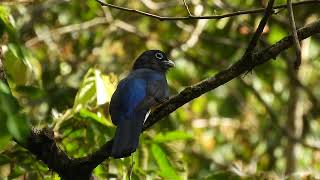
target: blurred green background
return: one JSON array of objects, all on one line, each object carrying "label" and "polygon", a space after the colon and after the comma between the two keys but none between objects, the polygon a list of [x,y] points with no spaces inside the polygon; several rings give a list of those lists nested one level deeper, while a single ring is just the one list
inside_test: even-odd
[{"label": "blurred green background", "polygon": [[[263,14],[250,14],[215,20],[161,21],[148,17],[100,6],[95,0],[78,1],[74,0],[9,0],[0,2],[0,28],[2,56],[1,60],[9,83],[0,82],[0,179],[59,179],[57,174],[49,170],[43,163],[38,161],[26,150],[11,140],[12,137],[21,140],[28,136],[30,126],[38,128],[50,127],[54,130],[56,139],[61,149],[65,151],[72,157],[81,157],[93,151],[112,138],[114,131],[108,112],[108,103],[118,81],[127,75],[135,58],[142,52],[148,49],[160,49],[166,52],[176,64],[176,68],[171,70],[167,76],[172,96],[186,87],[192,85],[228,67],[241,58],[251,37]],[[132,179],[239,179],[320,178],[320,148],[311,148],[307,145],[319,147],[320,127],[319,107],[320,92],[319,73],[320,63],[320,38],[319,34],[302,42],[302,64],[298,73],[292,71],[290,66],[295,58],[293,49],[285,50],[275,61],[271,61],[236,79],[188,103],[171,114],[143,134],[138,151],[134,155],[134,165]],[[237,11],[265,7],[267,0],[186,0],[193,15],[219,15]],[[182,0],[162,1],[143,0],[135,1],[120,0],[107,2],[164,16],[188,16]],[[286,9],[279,9],[270,19],[257,48],[261,49],[276,42],[291,32]],[[131,157],[119,160],[108,159],[95,169],[94,176],[100,179],[127,179],[132,163]],[[297,27],[301,27],[320,18],[318,4],[301,5],[294,8]],[[283,130],[298,138],[298,142],[292,141]],[[286,0],[278,0],[275,4],[285,4]]]}]

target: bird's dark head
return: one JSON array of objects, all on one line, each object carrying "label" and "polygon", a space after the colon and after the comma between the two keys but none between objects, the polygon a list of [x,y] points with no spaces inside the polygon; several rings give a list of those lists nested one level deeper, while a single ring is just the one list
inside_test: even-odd
[{"label": "bird's dark head", "polygon": [[174,62],[173,62],[167,58],[167,55],[163,52],[159,50],[148,50],[144,52],[136,59],[136,60],[133,66],[133,70],[142,68],[146,68],[156,70],[158,71],[165,72],[170,68],[175,66]]}]

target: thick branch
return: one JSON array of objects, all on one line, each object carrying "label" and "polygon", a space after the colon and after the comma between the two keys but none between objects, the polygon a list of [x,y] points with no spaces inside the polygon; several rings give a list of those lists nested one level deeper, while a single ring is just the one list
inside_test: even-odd
[{"label": "thick branch", "polygon": [[[251,10],[240,11],[222,15],[218,15],[198,16],[190,16],[172,17],[162,16],[142,11],[120,6],[115,5],[108,3],[103,2],[99,0],[95,0],[102,5],[100,6],[106,6],[112,8],[117,9],[128,12],[138,14],[160,20],[161,21],[168,20],[166,21],[173,20],[185,20],[204,19],[220,19],[230,17],[247,14],[252,14],[261,13],[265,12],[265,8],[259,8]],[[292,7],[307,4],[313,4],[320,3],[320,0],[310,0],[306,1],[292,3]],[[274,6],[273,9],[282,9],[288,7],[286,6],[288,5],[284,4],[282,5]]]}]

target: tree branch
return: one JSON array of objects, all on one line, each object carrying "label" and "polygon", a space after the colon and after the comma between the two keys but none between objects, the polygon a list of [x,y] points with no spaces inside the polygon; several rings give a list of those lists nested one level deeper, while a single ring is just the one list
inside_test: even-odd
[{"label": "tree branch", "polygon": [[264,15],[259,24],[257,29],[254,34],[247,48],[245,53],[244,54],[244,58],[247,58],[247,56],[251,56],[253,51],[257,44],[258,40],[259,40],[264,28],[267,23],[269,18],[273,13],[273,8],[274,0],[269,0],[267,7],[265,10]]},{"label": "tree branch", "polygon": [[[103,2],[99,0],[95,0],[102,6],[105,6],[116,9],[141,15],[150,17],[161,21],[168,20],[166,21],[185,20],[204,19],[220,19],[230,17],[247,14],[252,14],[261,13],[265,12],[265,8],[259,8],[251,10],[240,11],[222,15],[218,15],[198,16],[190,16],[172,17],[162,16],[150,13],[143,11],[133,9],[119,6],[108,3]],[[320,0],[306,0],[308,1],[297,2],[292,4],[293,7],[301,5],[311,4],[315,4],[320,3]],[[286,6],[288,5],[284,4],[282,5],[274,6],[273,9],[282,9],[288,7]]]},{"label": "tree branch", "polygon": [[192,16],[192,15],[187,4],[185,0],[183,0],[184,5],[190,17]]},{"label": "tree branch", "polygon": [[291,32],[294,38],[294,45],[296,53],[296,60],[294,64],[295,69],[298,69],[301,63],[301,49],[296,29],[296,25],[295,23],[293,11],[292,4],[291,0],[287,0],[287,6],[289,17],[291,28]]}]

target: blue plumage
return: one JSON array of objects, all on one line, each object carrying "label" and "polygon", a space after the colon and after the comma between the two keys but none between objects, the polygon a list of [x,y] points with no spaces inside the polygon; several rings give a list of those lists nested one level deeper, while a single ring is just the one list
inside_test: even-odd
[{"label": "blue plumage", "polygon": [[173,62],[167,59],[167,56],[162,51],[156,50],[150,50],[141,54],[134,63],[133,68],[129,75],[119,83],[116,90],[111,99],[109,110],[112,121],[117,127],[115,135],[111,156],[115,158],[119,158],[126,157],[136,150],[139,142],[139,138],[147,112],[153,107],[169,97],[168,87],[165,74],[169,68],[174,66]]}]

